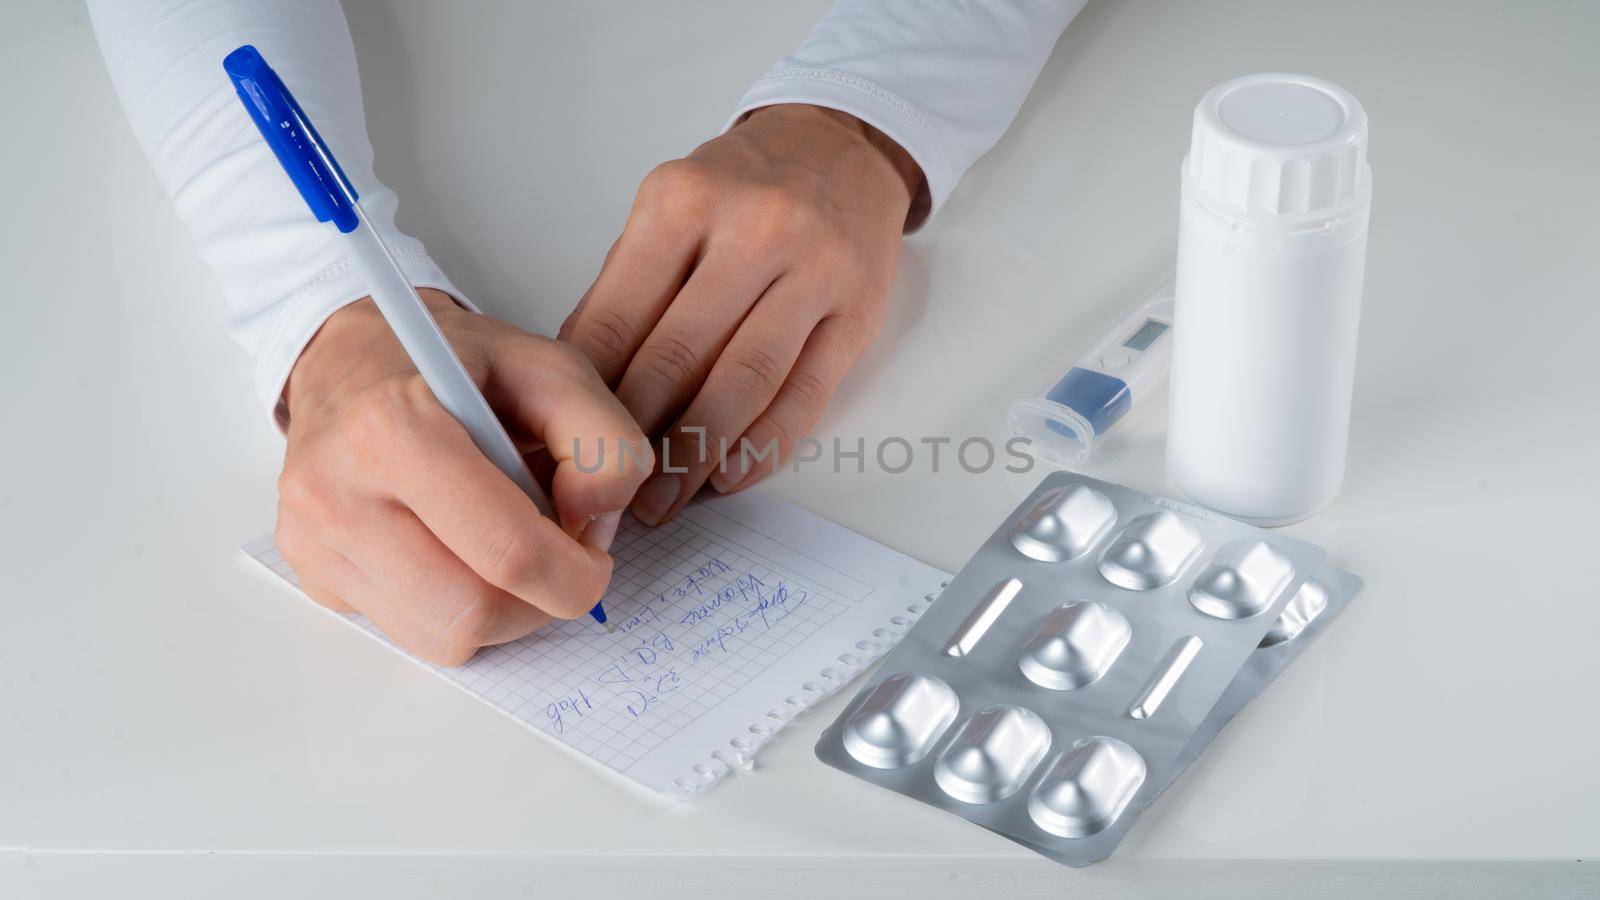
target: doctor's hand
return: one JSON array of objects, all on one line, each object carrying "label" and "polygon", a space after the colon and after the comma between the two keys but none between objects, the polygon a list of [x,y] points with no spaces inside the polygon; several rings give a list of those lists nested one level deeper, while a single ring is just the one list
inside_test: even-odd
[{"label": "doctor's hand", "polygon": [[[480,647],[521,638],[552,619],[584,616],[604,592],[611,576],[610,546],[623,510],[650,469],[650,451],[633,420],[578,350],[462,309],[441,292],[422,290],[423,299],[520,448],[545,443],[556,464],[550,491],[560,522],[542,516],[531,501],[479,451],[422,380],[369,298],[334,313],[301,355],[288,382],[288,441],[280,488],[276,542],[309,596],[335,611],[359,610],[405,648],[440,665],[460,665]],[[633,442],[641,452],[618,465],[618,441]]]},{"label": "doctor's hand", "polygon": [[806,105],[780,105],[759,109],[729,131],[651,172],[639,189],[627,222],[592,286],[561,328],[560,336],[585,352],[647,435],[664,437],[655,472],[631,505],[636,516],[652,525],[675,515],[707,480],[720,492],[740,490],[776,468],[817,421],[845,373],[880,328],[910,206],[920,190],[923,174],[905,151],[879,132],[845,113]]}]

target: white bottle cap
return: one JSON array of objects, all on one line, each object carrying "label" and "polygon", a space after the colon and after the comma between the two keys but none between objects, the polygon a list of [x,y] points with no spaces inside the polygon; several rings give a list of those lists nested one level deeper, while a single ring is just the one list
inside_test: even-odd
[{"label": "white bottle cap", "polygon": [[1300,75],[1273,73],[1244,76],[1222,83],[1208,92],[1196,108],[1190,152],[1184,164],[1184,179],[1198,201],[1220,213],[1248,220],[1310,220],[1337,217],[1370,200],[1370,173],[1367,161],[1367,117],[1361,105],[1349,92],[1325,80]]}]

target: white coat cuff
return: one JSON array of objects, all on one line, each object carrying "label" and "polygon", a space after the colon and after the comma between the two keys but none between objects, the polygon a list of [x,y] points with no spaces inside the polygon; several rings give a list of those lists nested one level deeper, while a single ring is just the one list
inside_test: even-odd
[{"label": "white coat cuff", "polygon": [[[263,405],[272,412],[276,426],[282,431],[287,429],[288,417],[284,393],[288,378],[302,351],[332,314],[347,305],[368,296],[369,292],[352,270],[347,259],[342,255],[274,308],[277,315],[256,356],[255,381]],[[477,308],[456,288],[429,256],[413,251],[408,253],[404,242],[389,240],[390,246],[407,278],[416,288],[433,288],[448,294],[463,306],[476,312]]]}]

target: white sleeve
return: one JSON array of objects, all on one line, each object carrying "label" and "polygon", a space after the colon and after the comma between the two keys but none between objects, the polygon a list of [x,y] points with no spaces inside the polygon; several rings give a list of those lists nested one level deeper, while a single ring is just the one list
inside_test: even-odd
[{"label": "white sleeve", "polygon": [[1083,0],[840,0],[792,55],[783,59],[745,94],[730,124],[753,109],[778,103],[804,103],[840,110],[867,122],[903,147],[923,170],[932,211],[944,203],[967,168],[998,141],[1017,113],[1061,33],[1085,5]]},{"label": "white sleeve", "polygon": [[88,0],[91,18],[111,79],[134,132],[178,214],[191,231],[200,254],[220,279],[232,337],[254,357],[254,380],[263,402],[276,413],[283,387],[300,351],[332,312],[367,294],[341,254],[330,228],[316,221],[252,123],[222,67],[224,56],[243,44],[254,44],[291,89],[357,189],[365,210],[416,286],[433,287],[461,297],[417,241],[397,231],[393,221],[398,199],[373,174],[373,151],[366,133],[354,49],[342,9],[332,0]]}]

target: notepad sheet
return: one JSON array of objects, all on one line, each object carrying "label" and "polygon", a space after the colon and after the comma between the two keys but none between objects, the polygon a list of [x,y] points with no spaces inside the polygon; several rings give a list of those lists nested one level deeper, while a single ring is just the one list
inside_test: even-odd
[{"label": "notepad sheet", "polygon": [[[949,576],[760,490],[692,503],[673,522],[651,529],[626,514],[612,549],[617,568],[603,601],[616,631],[610,634],[589,618],[559,623],[521,640],[481,651],[464,666],[440,667],[404,654],[524,725],[653,790],[684,798],[704,792],[735,768],[750,769],[757,749],[797,713],[840,688],[893,645],[928,605]],[[268,536],[243,546],[244,552],[294,586],[299,584]],[[400,653],[405,653],[360,614],[336,614]]]}]

